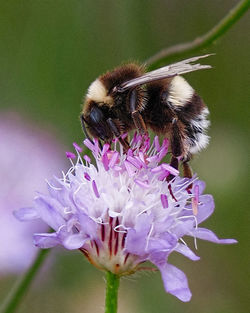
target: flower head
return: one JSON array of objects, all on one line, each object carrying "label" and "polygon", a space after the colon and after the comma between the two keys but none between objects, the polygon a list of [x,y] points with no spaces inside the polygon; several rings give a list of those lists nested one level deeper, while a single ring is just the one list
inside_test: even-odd
[{"label": "flower head", "polygon": [[[235,243],[234,239],[218,239],[214,233],[207,229],[197,226],[212,214],[214,207],[212,195],[202,195],[205,185],[195,177],[189,179],[180,177],[178,171],[166,163],[160,163],[167,153],[169,141],[165,140],[160,144],[157,136],[150,146],[150,138],[143,138],[135,133],[131,143],[131,149],[125,154],[116,150],[111,150],[107,143],[101,150],[96,139],[93,143],[85,139],[85,145],[92,151],[96,165],[92,164],[90,159],[87,155],[80,157],[81,149],[78,145],[74,144],[76,153],[66,153],[72,164],[67,174],[48,183],[49,195],[37,194],[33,208],[23,208],[15,213],[20,220],[42,219],[56,232],[45,234],[34,234],[35,245],[42,248],[49,248],[59,244],[68,249],[80,249],[92,264],[101,269],[109,271],[119,275],[126,275],[135,272],[143,262],[150,261],[157,266],[161,273],[165,290],[183,301],[190,301],[191,295],[185,274],[180,270],[167,262],[169,254],[174,251],[178,252],[194,261],[200,258],[188,247],[183,239],[185,235],[218,243]],[[175,176],[170,182],[166,179],[170,174]]]}]

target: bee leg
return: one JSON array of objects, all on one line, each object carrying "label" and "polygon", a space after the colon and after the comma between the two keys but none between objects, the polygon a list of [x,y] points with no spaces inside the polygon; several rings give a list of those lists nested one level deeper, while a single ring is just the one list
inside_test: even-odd
[{"label": "bee leg", "polygon": [[129,99],[130,110],[132,117],[133,121],[136,128],[141,135],[143,135],[147,133],[147,129],[144,121],[140,113],[136,107],[137,99],[137,93],[136,89],[134,89],[130,92]]},{"label": "bee leg", "polygon": [[[177,158],[174,156],[171,157],[170,166],[176,169],[177,171],[178,169],[178,167],[179,163],[178,158]],[[170,173],[167,177],[167,180],[168,182],[174,178],[175,176],[171,174]]]},{"label": "bee leg", "polygon": [[191,166],[190,166],[188,162],[189,162],[191,158],[191,154],[188,154],[187,158],[186,156],[185,158],[182,162],[183,172],[184,177],[188,178],[192,178],[193,175]]},{"label": "bee leg", "polygon": [[173,156],[172,155],[170,163],[171,167],[172,167],[178,170],[178,167],[179,163],[178,158],[177,158]]},{"label": "bee leg", "polygon": [[119,142],[120,142],[124,149],[124,152],[127,152],[130,147],[126,139],[124,140],[121,135],[122,135],[111,118],[110,118],[106,120],[108,121],[107,122],[115,137],[118,138]]},{"label": "bee leg", "polygon": [[94,144],[87,131],[85,124],[85,120],[82,114],[80,117],[82,128],[86,138],[93,144]]},{"label": "bee leg", "polygon": [[[172,127],[170,140],[172,156],[170,164],[173,167],[178,170],[178,167],[179,163],[178,158],[183,155],[184,150],[183,145],[181,133],[181,131],[178,125],[178,121],[177,118],[173,118],[172,123]],[[172,180],[174,177],[174,175],[170,174],[167,178],[168,181]]]},{"label": "bee leg", "polygon": [[172,123],[172,131],[170,141],[171,145],[171,149],[172,155],[176,157],[176,158],[182,156],[184,153],[184,147],[183,140],[182,131],[179,126],[177,118],[173,118]]},{"label": "bee leg", "polygon": [[[191,166],[190,166],[188,162],[189,162],[191,158],[191,154],[189,154],[182,162],[183,172],[183,176],[187,178],[191,179],[193,175]],[[192,182],[186,189],[187,189],[187,191],[191,193],[191,190],[193,186]]]}]

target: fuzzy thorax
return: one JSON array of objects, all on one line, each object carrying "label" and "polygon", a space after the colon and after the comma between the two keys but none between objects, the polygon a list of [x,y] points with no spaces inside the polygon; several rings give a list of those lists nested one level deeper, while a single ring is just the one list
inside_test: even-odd
[{"label": "fuzzy thorax", "polygon": [[104,84],[99,80],[101,79],[97,79],[89,86],[88,90],[87,95],[86,97],[88,101],[92,101],[91,100],[101,105],[106,104],[104,105],[112,106],[114,102],[114,98],[109,95],[108,96],[108,91]]}]

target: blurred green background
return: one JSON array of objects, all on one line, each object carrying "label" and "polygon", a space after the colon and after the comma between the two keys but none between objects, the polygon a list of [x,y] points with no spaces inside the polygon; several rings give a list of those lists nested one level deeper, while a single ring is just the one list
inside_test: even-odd
[{"label": "blurred green background", "polygon": [[[83,97],[89,84],[100,74],[126,60],[137,60],[142,62],[162,48],[178,43],[191,40],[207,31],[219,21],[238,1],[228,0],[193,1],[169,0],[140,1],[132,0],[95,1],[73,0],[30,0],[24,1],[10,0],[0,2],[0,112],[14,111],[42,129],[49,129],[66,148],[70,150],[72,141],[82,142],[83,136],[78,118]],[[214,45],[199,53],[216,52],[215,56],[205,60],[213,66],[212,70],[193,73],[185,76],[209,106],[212,122],[210,131],[211,141],[209,148],[192,161],[192,167],[207,184],[207,192],[214,195],[216,206],[215,214],[203,225],[214,230],[220,237],[237,239],[239,244],[232,246],[219,246],[206,242],[198,241],[198,254],[202,259],[195,263],[179,255],[171,257],[171,261],[187,273],[193,297],[190,303],[184,303],[165,293],[159,273],[140,273],[122,280],[119,298],[120,304],[119,312],[156,313],[168,312],[237,313],[249,312],[249,239],[249,177],[248,166],[249,144],[250,72],[250,16],[249,12]],[[88,264],[80,253],[55,249],[17,312],[78,313],[103,312],[104,300],[104,275]],[[10,290],[16,275],[0,276],[0,300]]]}]

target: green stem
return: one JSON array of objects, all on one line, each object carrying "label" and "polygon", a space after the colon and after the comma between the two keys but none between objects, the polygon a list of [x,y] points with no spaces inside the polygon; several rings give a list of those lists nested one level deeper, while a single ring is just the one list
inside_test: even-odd
[{"label": "green stem", "polygon": [[26,273],[22,276],[20,280],[18,280],[16,284],[11,291],[2,305],[0,309],[0,313],[11,313],[15,311],[18,307],[19,304],[29,287],[34,278],[44,261],[46,257],[50,250],[51,249],[41,249],[38,254],[32,265]]},{"label": "green stem", "polygon": [[206,47],[212,43],[217,39],[223,35],[232,25],[238,21],[243,14],[249,9],[250,5],[250,0],[242,0],[232,9],[229,12],[222,20],[209,31],[203,35],[197,38],[190,42],[182,43],[162,50],[149,58],[146,62],[149,66],[149,71],[172,59],[178,56],[182,56],[192,52],[192,53],[197,51]]},{"label": "green stem", "polygon": [[118,290],[119,286],[119,276],[110,272],[107,272],[106,277],[106,288],[105,313],[116,313],[117,311]]}]

